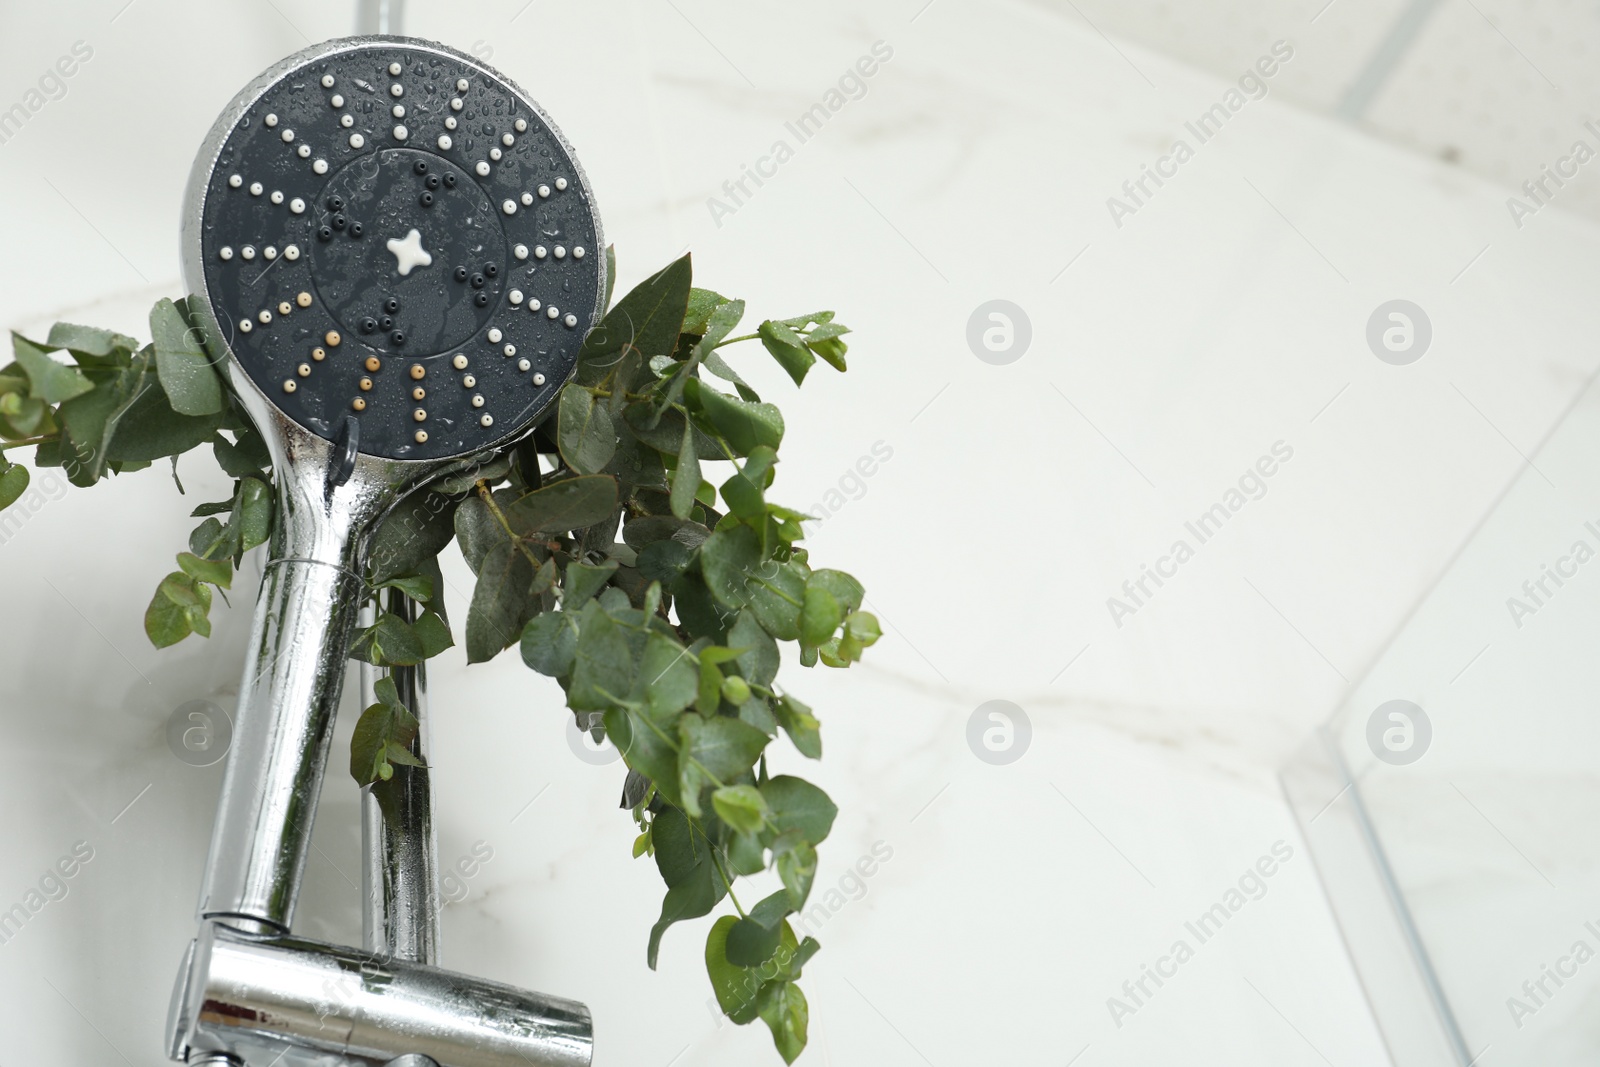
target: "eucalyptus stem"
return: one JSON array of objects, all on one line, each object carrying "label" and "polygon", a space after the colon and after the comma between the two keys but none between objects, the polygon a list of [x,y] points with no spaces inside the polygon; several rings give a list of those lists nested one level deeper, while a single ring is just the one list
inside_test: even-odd
[{"label": "eucalyptus stem", "polygon": [[42,435],[17,441],[0,443],[0,451],[24,447],[60,440],[60,432],[52,434]]},{"label": "eucalyptus stem", "polygon": [[492,494],[483,480],[479,480],[476,485],[480,497],[512,542],[536,570],[544,564],[531,551],[522,539],[515,533],[501,510],[493,499]]}]

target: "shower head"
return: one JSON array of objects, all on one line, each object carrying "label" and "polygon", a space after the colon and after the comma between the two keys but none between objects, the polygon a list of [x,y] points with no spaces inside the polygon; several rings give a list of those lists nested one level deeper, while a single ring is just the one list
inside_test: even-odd
[{"label": "shower head", "polygon": [[530,429],[571,374],[583,336],[603,311],[606,269],[600,220],[584,173],[549,117],[510,81],[472,57],[429,42],[397,37],[356,37],[315,45],[272,67],[237,95],[214,126],[191,174],[184,215],[183,267],[203,332],[258,422],[284,421],[351,454],[402,462],[459,460],[503,446]]},{"label": "shower head", "polygon": [[406,492],[445,472],[467,468],[528,433],[573,372],[584,336],[603,310],[606,270],[601,227],[586,177],[551,119],[510,81],[477,60],[441,45],[402,37],[366,36],[316,44],[271,67],[233,98],[211,131],[192,170],[184,209],[183,268],[197,325],[272,453],[278,504],[200,910],[260,930],[287,931],[298,890],[356,609],[362,597],[366,548],[380,520]]},{"label": "shower head", "polygon": [[529,432],[571,375],[584,337],[603,310],[606,270],[601,227],[585,176],[550,119],[511,82],[475,59],[434,43],[374,35],[315,44],[269,69],[235,97],[214,126],[194,166],[184,206],[182,257],[191,315],[272,454],[277,503],[199,906],[201,934],[180,975],[168,1037],[175,1057],[237,1064],[264,1044],[297,1063],[387,1062],[423,1050],[451,1067],[570,1067],[590,1061],[589,1014],[580,1006],[399,962],[387,980],[363,978],[357,998],[305,1019],[323,994],[318,983],[353,966],[349,950],[287,940],[303,875],[356,613],[368,593],[363,577],[367,547],[380,521],[406,493],[444,473],[470,467]]}]

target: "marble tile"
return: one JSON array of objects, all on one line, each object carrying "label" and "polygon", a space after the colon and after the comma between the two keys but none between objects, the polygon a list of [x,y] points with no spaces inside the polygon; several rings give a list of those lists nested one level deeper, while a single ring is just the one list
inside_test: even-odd
[{"label": "marble tile", "polygon": [[[1514,231],[1499,189],[1270,98],[1249,104],[1203,145],[1184,126],[1224,98],[1229,83],[1030,4],[895,3],[531,5],[494,0],[474,5],[413,4],[417,30],[491,57],[548,107],[583,155],[628,286],[690,246],[700,283],[746,298],[761,317],[832,305],[855,330],[848,376],[818,370],[800,394],[756,351],[736,355],[741,372],[786,408],[790,446],[776,495],[799,506],[843,500],[815,529],[813,556],[861,576],[888,632],[861,670],[791,678],[826,723],[829,759],[812,770],[843,809],[818,879],[843,901],[817,923],[826,950],[807,971],[814,1026],[808,1062],[1194,1064],[1382,1063],[1386,1055],[1274,774],[1311,728],[1334,712],[1594,368],[1596,229],[1555,210]],[[140,632],[141,609],[188,531],[187,509],[224,491],[200,456],[182,463],[183,498],[160,468],[52,497],[0,546],[9,604],[0,660],[13,762],[1,781],[0,902],[18,899],[80,839],[95,857],[0,953],[0,1015],[14,1059],[156,1063],[171,974],[187,938],[220,774],[177,762],[163,740],[167,716],[188,699],[235,700],[251,583],[243,578],[210,643],[153,651]],[[446,965],[588,1001],[595,1013],[599,1063],[743,1064],[772,1061],[765,1031],[720,1026],[708,1008],[697,928],[671,930],[656,974],[643,961],[661,887],[616,805],[623,771],[573,758],[557,691],[509,658],[469,669],[454,651],[433,671],[442,860],[485,843],[494,853],[444,915]],[[97,50],[69,90],[0,150],[8,214],[0,315],[19,328],[70,315],[138,332],[153,294],[174,291],[177,203],[195,145],[236,86],[308,36],[343,32],[337,13],[307,0],[246,8],[141,0],[121,14],[77,3],[23,10],[0,46],[7,69],[32,70],[81,37]],[[336,768],[319,819],[301,927],[315,936],[357,937],[355,789]],[[707,206],[743,175],[880,40],[893,56],[730,215]],[[1374,308],[1398,297],[1425,307],[1435,334],[1428,356],[1406,368],[1379,362],[1364,338]],[[1026,709],[1033,739],[1020,761],[993,767],[967,747],[969,717],[996,698]],[[1025,310],[1031,347],[1007,366],[980,361],[966,340],[974,309],[998,297]],[[1280,842],[1292,855],[1213,939],[1185,930]],[[1195,154],[1117,225],[1106,203],[1184,138]],[[1107,1006],[1183,938],[1195,952],[1129,1016]],[[1203,544],[1185,526],[1236,490],[1251,497]],[[1163,585],[1125,593],[1182,538],[1195,552]],[[1257,490],[1244,476],[1280,442],[1293,452]],[[893,852],[859,888],[849,870],[879,842]],[[471,577],[452,555],[447,602],[463,611]],[[87,140],[117,162],[102,173],[70,165]],[[869,477],[850,473],[880,444],[890,452]],[[194,63],[149,62],[155,47]]]}]

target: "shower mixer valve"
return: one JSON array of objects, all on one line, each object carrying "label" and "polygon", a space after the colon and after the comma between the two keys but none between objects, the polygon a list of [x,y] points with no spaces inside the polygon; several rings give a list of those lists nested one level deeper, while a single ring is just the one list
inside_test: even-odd
[{"label": "shower mixer valve", "polygon": [[409,1064],[445,1067],[583,1067],[592,1059],[591,1017],[582,1005],[439,969],[428,959],[307,941],[290,933],[356,613],[370,594],[362,579],[372,532],[401,497],[442,474],[467,470],[530,432],[572,374],[584,336],[602,313],[607,271],[600,220],[583,171],[552,121],[511,82],[476,59],[437,44],[402,37],[356,37],[314,45],[272,67],[236,96],[214,126],[192,172],[185,201],[182,251],[190,314],[271,452],[279,507],[260,590],[199,907],[200,931],[181,967],[168,1024],[169,1055],[192,1064]]}]

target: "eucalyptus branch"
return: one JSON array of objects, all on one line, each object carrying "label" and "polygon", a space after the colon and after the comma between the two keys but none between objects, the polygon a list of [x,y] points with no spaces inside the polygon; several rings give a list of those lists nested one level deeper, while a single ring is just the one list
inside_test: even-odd
[{"label": "eucalyptus branch", "polygon": [[[515,645],[526,666],[557,681],[586,730],[595,714],[625,714],[634,743],[625,747],[632,815],[642,826],[633,854],[651,854],[668,889],[646,956],[654,968],[662,937],[678,923],[712,915],[725,895],[734,911],[711,920],[703,956],[719,1006],[738,1024],[754,1022],[758,1001],[780,1056],[791,1063],[805,1047],[809,1011],[796,983],[816,941],[798,941],[788,919],[805,906],[837,809],[821,789],[793,774],[768,775],[784,737],[803,758],[821,758],[821,725],[804,704],[774,683],[783,642],[798,641],[801,665],[850,666],[879,636],[860,583],[842,571],[812,568],[794,512],[768,501],[784,427],[780,413],[741,381],[731,396],[702,376],[711,351],[756,338],[797,386],[818,360],[844,370],[844,330],[829,313],[761,323],[757,332],[734,335],[745,304],[693,286],[687,255],[622,297],[582,343],[573,377],[540,433],[468,475],[417,492],[375,532],[367,581],[430,605],[439,588],[439,553],[458,541],[477,576],[462,639],[468,663],[486,662]],[[33,466],[64,466],[71,484],[84,486],[204,447],[234,482],[230,497],[194,508],[198,524],[145,610],[145,632],[158,647],[209,634],[212,597],[226,592],[245,553],[267,542],[275,522],[270,454],[214,365],[192,341],[195,325],[184,302],[161,301],[151,313],[152,345],[113,332],[59,323],[44,343],[14,338],[17,361],[0,369],[6,403],[0,414],[0,511],[29,493],[30,467],[6,458],[13,449],[36,447]],[[355,636],[350,655],[380,665],[416,665],[456,645],[456,636],[435,606],[410,621],[386,611]],[[382,699],[364,712],[352,742],[351,771],[363,786],[384,776],[415,722]],[[765,869],[775,870],[783,888],[746,909],[736,892],[738,876]],[[506,483],[518,487],[514,508],[494,497]],[[726,481],[705,468],[723,462],[733,469]]]}]

